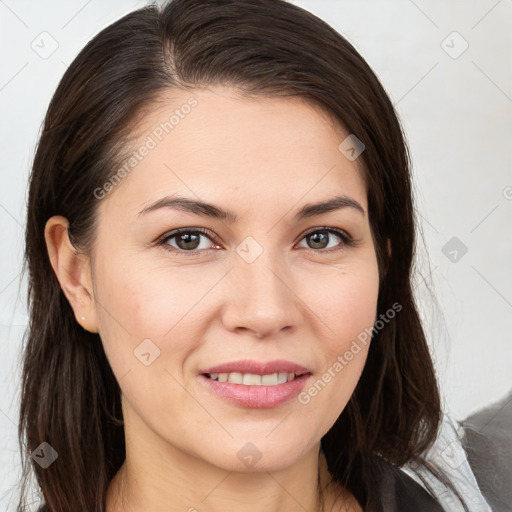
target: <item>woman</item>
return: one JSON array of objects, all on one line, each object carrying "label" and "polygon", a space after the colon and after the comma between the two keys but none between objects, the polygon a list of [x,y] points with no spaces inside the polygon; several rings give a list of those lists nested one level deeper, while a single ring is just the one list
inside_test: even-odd
[{"label": "woman", "polygon": [[29,273],[30,325],[25,354],[19,436],[23,449],[32,456],[25,461],[26,477],[32,465],[44,498],[43,511],[160,511],[174,510],[443,511],[435,496],[400,469],[404,465],[425,467],[449,486],[451,482],[423,456],[435,441],[442,416],[436,377],[411,289],[415,229],[407,147],[393,107],[378,79],[355,49],[326,23],[284,0],[175,1],[160,8],[151,6],[126,15],[92,39],[67,70],[48,108],[31,175],[26,236],[26,261]]}]

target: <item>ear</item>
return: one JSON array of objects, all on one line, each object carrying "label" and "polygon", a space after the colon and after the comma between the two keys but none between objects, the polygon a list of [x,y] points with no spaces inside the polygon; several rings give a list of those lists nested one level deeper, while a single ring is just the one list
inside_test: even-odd
[{"label": "ear", "polygon": [[69,222],[64,216],[53,216],[47,221],[44,234],[50,261],[60,285],[74,312],[77,322],[89,332],[98,332],[96,309],[96,305],[92,288],[92,282],[90,264],[90,259],[85,255],[78,253],[70,241],[68,233]]}]

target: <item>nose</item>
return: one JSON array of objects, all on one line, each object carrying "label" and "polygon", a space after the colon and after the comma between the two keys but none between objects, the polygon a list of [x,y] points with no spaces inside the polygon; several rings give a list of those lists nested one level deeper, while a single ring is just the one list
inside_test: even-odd
[{"label": "nose", "polygon": [[295,291],[296,281],[287,266],[278,262],[276,258],[264,252],[254,262],[248,263],[241,258],[236,261],[235,266],[229,274],[228,294],[222,316],[222,320],[225,328],[234,333],[250,333],[260,339],[279,335],[281,331],[290,333],[297,329],[303,319],[302,309],[303,303]]}]

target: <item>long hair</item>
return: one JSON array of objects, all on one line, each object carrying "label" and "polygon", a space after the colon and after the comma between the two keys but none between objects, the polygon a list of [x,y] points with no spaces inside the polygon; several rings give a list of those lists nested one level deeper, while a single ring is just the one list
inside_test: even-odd
[{"label": "long hair", "polygon": [[[333,480],[349,488],[367,512],[382,510],[374,484],[376,455],[398,466],[411,462],[421,463],[437,472],[422,456],[436,438],[442,413],[436,376],[411,287],[411,273],[415,251],[416,230],[410,174],[410,157],[401,126],[387,93],[369,66],[351,44],[324,21],[285,0],[174,0],[161,7],[150,5],[126,15],[100,32],[87,44],[67,69],[50,103],[35,154],[29,187],[24,266],[29,275],[29,321],[23,352],[22,390],[18,433],[24,474],[18,510],[25,510],[24,490],[33,469],[48,512],[104,512],[107,487],[125,459],[124,436],[120,389],[107,360],[99,335],[81,329],[51,267],[44,238],[45,223],[52,215],[62,215],[69,220],[69,235],[75,248],[88,254],[94,242],[98,203],[93,191],[107,182],[122,161],[122,155],[134,127],[165,91],[186,90],[214,85],[232,86],[247,97],[299,97],[321,108],[366,146],[358,159],[367,190],[368,210],[380,275],[377,317],[398,303],[402,309],[380,330],[373,333],[366,364],[350,401],[321,442]],[[59,455],[56,461],[45,469],[30,455],[45,442]],[[388,257],[386,239],[391,240],[392,256]]]}]

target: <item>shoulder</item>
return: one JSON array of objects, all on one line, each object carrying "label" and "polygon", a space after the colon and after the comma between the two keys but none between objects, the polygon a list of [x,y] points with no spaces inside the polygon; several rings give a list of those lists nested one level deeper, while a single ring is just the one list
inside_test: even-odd
[{"label": "shoulder", "polygon": [[481,490],[490,505],[497,510],[507,510],[512,502],[512,488],[510,484],[512,480],[512,392],[501,401],[472,415],[461,423],[464,433],[462,444],[467,454],[467,458]]},{"label": "shoulder", "polygon": [[[424,487],[419,484],[405,472],[375,453],[369,456],[369,468],[370,472],[368,476],[371,481],[373,499],[367,505],[373,510],[389,512],[446,512],[437,500]],[[327,510],[346,510],[362,512],[361,506],[352,492],[337,486],[334,480],[328,479],[327,464],[323,453],[321,450],[320,469],[321,482],[329,481],[330,491]]]},{"label": "shoulder", "polygon": [[445,510],[435,498],[426,489],[398,467],[388,462],[381,457],[376,457],[374,466],[377,485],[377,492],[383,508],[386,512],[399,512],[404,511],[427,512],[445,512]]},{"label": "shoulder", "polygon": [[[491,512],[487,494],[482,492],[469,461],[463,442],[464,434],[464,429],[459,422],[452,419],[449,414],[443,412],[443,419],[439,429],[437,438],[429,450],[423,454],[426,461],[433,466],[437,473],[432,473],[424,464],[410,463],[401,468],[405,472],[419,484],[428,489],[445,509],[456,512],[467,510],[471,512]],[[457,498],[457,494],[462,497],[464,504]]]}]

